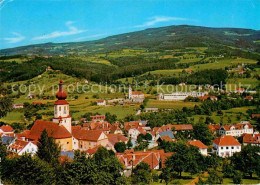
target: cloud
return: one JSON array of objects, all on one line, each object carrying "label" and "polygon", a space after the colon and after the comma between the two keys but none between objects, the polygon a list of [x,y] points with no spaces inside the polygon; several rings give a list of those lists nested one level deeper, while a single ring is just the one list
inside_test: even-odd
[{"label": "cloud", "polygon": [[21,41],[25,39],[25,37],[18,33],[14,32],[12,32],[12,34],[17,36],[18,37],[4,38],[2,39],[8,41],[8,43],[16,43]]},{"label": "cloud", "polygon": [[158,23],[162,22],[177,21],[187,21],[188,19],[180,17],[175,17],[159,16],[156,16],[149,18],[151,20],[144,23],[145,24],[134,26],[137,27],[143,27],[152,26]]},{"label": "cloud", "polygon": [[15,1],[13,0],[0,0],[0,10],[1,10],[9,3]]},{"label": "cloud", "polygon": [[32,38],[32,40],[40,40],[54,38],[65,36],[74,35],[82,33],[88,31],[86,30],[80,30],[71,24],[75,23],[72,21],[68,21],[64,24],[68,27],[68,31],[55,31],[51,33],[45,35]]},{"label": "cloud", "polygon": [[74,39],[74,41],[78,41],[86,39],[95,38],[104,36],[107,34],[94,34],[96,35],[92,35],[81,37]]}]

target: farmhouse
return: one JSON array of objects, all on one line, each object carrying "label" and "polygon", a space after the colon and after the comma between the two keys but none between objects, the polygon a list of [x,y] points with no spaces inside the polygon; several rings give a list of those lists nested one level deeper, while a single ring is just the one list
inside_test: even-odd
[{"label": "farmhouse", "polygon": [[33,155],[37,152],[38,148],[36,142],[26,141],[21,140],[17,140],[6,148],[10,152],[15,153],[19,155],[22,155],[26,153],[31,153],[29,154]]},{"label": "farmhouse", "polygon": [[97,100],[97,105],[100,106],[106,106],[106,101],[104,100]]},{"label": "farmhouse", "polygon": [[207,148],[209,148],[200,141],[198,140],[195,140],[187,142],[188,147],[189,145],[194,146],[198,148],[199,148],[200,153],[205,156],[207,156]]},{"label": "farmhouse", "polygon": [[233,156],[234,153],[242,151],[241,150],[241,145],[233,136],[229,135],[224,135],[226,136],[221,136],[217,138],[213,141],[213,151],[216,152],[217,155],[221,157],[229,157]]},{"label": "farmhouse", "polygon": [[250,144],[255,146],[259,146],[260,148],[260,134],[243,134],[243,145],[247,145]]},{"label": "farmhouse", "polygon": [[20,108],[24,108],[24,104],[13,104],[13,108],[16,109]]}]

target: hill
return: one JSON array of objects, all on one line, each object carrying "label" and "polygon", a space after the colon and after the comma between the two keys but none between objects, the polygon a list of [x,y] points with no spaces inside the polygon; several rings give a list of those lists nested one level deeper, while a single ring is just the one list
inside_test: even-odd
[{"label": "hill", "polygon": [[229,46],[256,52],[260,52],[260,46],[259,42],[260,38],[260,31],[250,29],[230,28],[213,28],[197,26],[180,25],[178,26],[171,26],[155,28],[112,36],[102,39],[93,41],[66,43],[49,43],[25,46],[0,50],[0,55],[14,55],[18,54],[27,55],[65,55],[74,54],[81,55],[93,53],[100,53],[109,52],[117,50],[129,48],[134,49],[147,49],[150,51],[158,51],[189,47],[210,47],[219,48],[225,46]]}]

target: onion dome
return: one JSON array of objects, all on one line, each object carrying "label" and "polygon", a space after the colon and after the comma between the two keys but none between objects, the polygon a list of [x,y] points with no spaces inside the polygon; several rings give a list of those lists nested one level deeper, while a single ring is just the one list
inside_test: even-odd
[{"label": "onion dome", "polygon": [[67,98],[67,94],[63,91],[63,82],[64,81],[60,80],[59,87],[59,91],[56,95],[56,98],[59,100],[65,100]]}]

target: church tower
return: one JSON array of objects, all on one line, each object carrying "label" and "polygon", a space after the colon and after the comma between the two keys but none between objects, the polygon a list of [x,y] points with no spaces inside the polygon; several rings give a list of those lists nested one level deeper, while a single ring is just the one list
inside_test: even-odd
[{"label": "church tower", "polygon": [[129,86],[128,99],[132,99],[132,88],[130,84]]},{"label": "church tower", "polygon": [[67,98],[67,94],[63,91],[63,82],[61,79],[59,85],[59,90],[57,94],[56,95],[57,100],[54,105],[54,113],[53,122],[58,123],[59,123],[60,126],[64,126],[71,134],[71,118],[69,114],[69,104],[66,99]]}]

